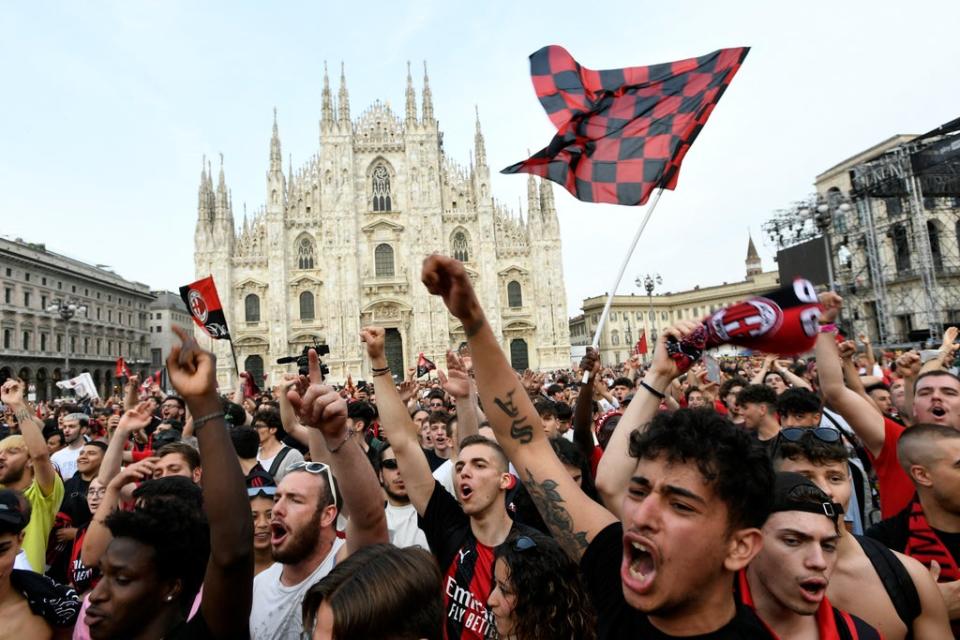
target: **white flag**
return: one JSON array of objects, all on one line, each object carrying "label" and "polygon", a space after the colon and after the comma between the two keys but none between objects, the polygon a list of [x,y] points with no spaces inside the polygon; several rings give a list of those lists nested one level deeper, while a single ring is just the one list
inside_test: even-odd
[{"label": "white flag", "polygon": [[92,378],[90,372],[85,372],[69,380],[57,382],[57,386],[62,389],[73,389],[79,398],[87,398],[98,399],[99,396]]}]

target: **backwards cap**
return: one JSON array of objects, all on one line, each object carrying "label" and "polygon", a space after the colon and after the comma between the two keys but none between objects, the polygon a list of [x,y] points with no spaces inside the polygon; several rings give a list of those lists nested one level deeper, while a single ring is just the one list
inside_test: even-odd
[{"label": "backwards cap", "polygon": [[825,493],[811,481],[798,473],[788,472],[778,472],[775,477],[774,494],[774,503],[770,513],[789,511],[798,511],[823,515],[830,518],[836,525],[839,517],[843,512],[842,506],[831,501]]}]

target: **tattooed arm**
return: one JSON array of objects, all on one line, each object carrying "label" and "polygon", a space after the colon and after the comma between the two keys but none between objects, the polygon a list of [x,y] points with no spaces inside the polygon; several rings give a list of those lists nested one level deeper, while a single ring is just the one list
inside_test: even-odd
[{"label": "tattooed arm", "polygon": [[468,276],[459,262],[450,258],[434,255],[424,262],[422,278],[429,291],[442,297],[450,312],[462,322],[471,350],[478,389],[483,407],[501,445],[516,468],[551,533],[571,557],[578,560],[591,540],[603,529],[616,520],[612,514],[585,495],[565,470],[546,439],[539,417],[525,390],[511,368],[486,320]]}]

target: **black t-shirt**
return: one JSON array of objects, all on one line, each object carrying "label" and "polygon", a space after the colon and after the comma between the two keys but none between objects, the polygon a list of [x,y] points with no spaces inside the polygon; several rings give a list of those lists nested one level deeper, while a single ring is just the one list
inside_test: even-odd
[{"label": "black t-shirt", "polygon": [[[617,640],[631,638],[642,638],[646,640],[668,640],[675,637],[664,633],[652,625],[645,614],[627,604],[623,594],[620,573],[623,554],[623,531],[621,522],[611,524],[598,534],[590,544],[580,561],[586,589],[597,611],[598,640]],[[735,617],[727,624],[711,633],[694,636],[685,636],[686,640],[746,640],[773,638],[750,608],[737,602]],[[735,599],[732,582],[730,597]]]},{"label": "black t-shirt", "polygon": [[[470,520],[457,502],[437,481],[423,516],[418,518],[420,528],[424,531],[431,550],[436,557],[443,576],[444,609],[445,613],[444,638],[448,640],[483,640],[496,637],[496,629],[492,613],[488,611],[486,604],[493,586],[493,549],[477,541],[470,526]],[[514,523],[510,534],[529,534],[532,530],[518,523]]]},{"label": "black t-shirt", "polygon": [[[896,515],[880,522],[870,527],[865,531],[865,535],[877,540],[889,548],[904,554],[909,536],[909,520],[911,505],[909,505]],[[953,557],[955,562],[960,566],[960,534],[945,532],[930,528]]]},{"label": "black t-shirt", "polygon": [[202,611],[197,611],[196,615],[191,619],[176,627],[164,636],[165,640],[215,640],[215,637],[206,624]]},{"label": "black t-shirt", "polygon": [[435,471],[438,468],[447,460],[439,456],[431,449],[423,449],[425,455],[430,466],[431,472]]},{"label": "black t-shirt", "polygon": [[79,528],[88,524],[92,516],[87,501],[87,492],[91,481],[84,480],[78,470],[71,478],[64,483],[64,497],[59,510],[69,516],[73,527]]}]

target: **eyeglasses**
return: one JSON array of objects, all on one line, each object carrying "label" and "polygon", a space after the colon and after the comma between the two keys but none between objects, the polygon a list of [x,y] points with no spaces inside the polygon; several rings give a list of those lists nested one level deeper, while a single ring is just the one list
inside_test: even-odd
[{"label": "eyeglasses", "polygon": [[330,467],[326,464],[318,462],[308,462],[304,461],[291,464],[287,468],[287,473],[298,471],[304,471],[313,475],[324,475],[328,486],[330,490],[334,506],[338,505],[338,500],[335,486],[333,480],[333,476]]},{"label": "eyeglasses", "polygon": [[267,497],[271,497],[275,496],[276,492],[276,486],[262,486],[260,487],[247,487],[247,493],[249,498],[253,498],[258,496],[263,495]]},{"label": "eyeglasses", "polygon": [[808,434],[821,441],[827,443],[834,443],[840,441],[840,432],[836,429],[828,427],[817,427],[813,428],[803,427],[787,427],[780,430],[780,437],[791,442],[799,442]]},{"label": "eyeglasses", "polygon": [[88,497],[102,497],[106,494],[106,489],[107,488],[103,487],[98,489],[88,489],[87,494]]},{"label": "eyeglasses", "polygon": [[537,547],[536,543],[533,539],[528,536],[519,536],[516,540],[513,546],[515,551],[525,551]]}]

